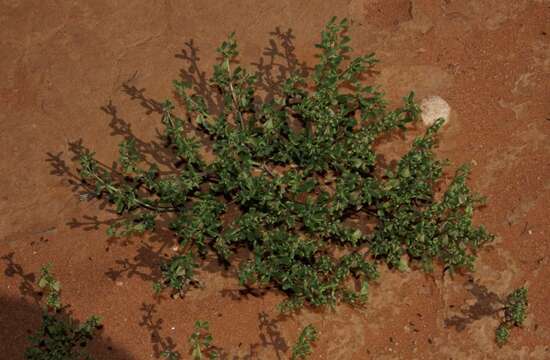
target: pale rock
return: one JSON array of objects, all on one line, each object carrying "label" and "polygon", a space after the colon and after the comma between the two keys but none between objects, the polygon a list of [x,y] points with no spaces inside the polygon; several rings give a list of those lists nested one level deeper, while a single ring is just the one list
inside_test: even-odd
[{"label": "pale rock", "polygon": [[445,126],[449,121],[451,109],[449,105],[445,100],[438,96],[429,96],[421,101],[420,105],[422,122],[423,122],[425,126],[430,126],[434,124],[437,119],[443,118]]}]

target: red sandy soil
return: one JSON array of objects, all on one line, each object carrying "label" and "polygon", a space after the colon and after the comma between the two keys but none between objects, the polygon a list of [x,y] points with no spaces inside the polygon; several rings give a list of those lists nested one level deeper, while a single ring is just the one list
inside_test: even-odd
[{"label": "red sandy soil", "polygon": [[[550,359],[550,313],[548,309],[550,266],[550,4],[549,0],[481,0],[220,1],[33,1],[5,0],[0,3],[0,171],[0,263],[3,273],[0,282],[0,358],[20,359],[27,344],[25,337],[41,323],[36,283],[40,265],[51,261],[63,288],[63,298],[78,319],[97,313],[104,319],[104,329],[90,349],[97,359],[155,359],[163,349],[174,347],[188,358],[187,338],[196,319],[209,320],[216,344],[238,359],[285,359],[301,327],[312,322],[321,332],[312,359]],[[457,164],[474,160],[471,186],[486,196],[488,205],[477,213],[477,220],[498,236],[496,242],[481,252],[475,273],[447,277],[384,270],[366,309],[306,310],[292,317],[281,318],[274,307],[284,296],[275,293],[257,297],[241,293],[231,270],[223,271],[212,261],[200,274],[207,287],[189,292],[184,299],[154,298],[150,282],[158,277],[158,264],[176,242],[169,234],[125,240],[108,239],[104,231],[113,214],[97,200],[83,201],[74,180],[59,166],[63,161],[74,175],[70,143],[80,140],[97,151],[98,158],[108,162],[115,158],[117,144],[128,131],[144,141],[155,140],[155,130],[160,128],[155,102],[171,97],[171,80],[193,69],[189,41],[199,50],[195,70],[209,74],[218,44],[234,29],[241,47],[241,61],[253,69],[272,40],[282,54],[284,48],[275,30],[292,31],[295,56],[311,65],[315,59],[313,46],[323,25],[333,15],[353,20],[350,31],[356,53],[376,52],[381,61],[375,82],[382,85],[389,98],[395,101],[415,89],[419,99],[429,95],[441,95],[453,108],[451,123],[442,131],[438,154]],[[530,310],[523,330],[513,330],[510,343],[499,349],[494,342],[497,301],[522,284],[529,287]],[[143,92],[134,99],[121,85],[130,78],[129,86]],[[100,109],[111,101],[117,110],[116,118]],[[284,57],[278,56],[275,64],[284,64]],[[271,58],[263,55],[265,65]]]}]

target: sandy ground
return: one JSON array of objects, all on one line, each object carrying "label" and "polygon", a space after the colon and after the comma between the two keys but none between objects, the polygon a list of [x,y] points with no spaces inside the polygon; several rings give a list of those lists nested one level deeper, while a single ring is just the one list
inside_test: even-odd
[{"label": "sandy ground", "polygon": [[[175,348],[187,356],[187,338],[196,319],[209,320],[216,344],[228,351],[231,359],[285,359],[300,327],[311,322],[321,331],[312,359],[550,359],[550,314],[547,303],[550,292],[550,40],[550,2],[542,0],[442,0],[258,1],[165,0],[151,1],[34,1],[4,0],[0,2],[0,263],[0,339],[2,359],[19,359],[26,345],[26,336],[41,323],[35,283],[41,263],[54,262],[56,274],[63,285],[63,298],[78,319],[94,313],[103,317],[105,328],[91,348],[97,359],[155,359],[163,349]],[[478,212],[477,220],[497,235],[497,241],[480,254],[476,273],[447,277],[384,271],[365,311],[340,306],[334,311],[304,311],[291,318],[280,318],[275,308],[282,295],[247,296],[239,292],[231,271],[222,272],[213,262],[200,274],[207,288],[190,292],[184,300],[154,299],[150,281],[158,277],[158,265],[175,241],[168,234],[125,240],[107,239],[104,228],[113,215],[97,201],[83,201],[75,184],[71,144],[80,140],[108,162],[115,158],[118,141],[129,132],[144,141],[153,140],[160,123],[156,103],[172,96],[170,82],[184,72],[199,81],[210,73],[217,46],[230,31],[236,31],[241,48],[241,63],[275,74],[285,67],[285,38],[294,45],[293,54],[310,65],[314,60],[314,44],[323,25],[332,15],[351,19],[350,33],[356,53],[376,52],[381,61],[375,82],[382,85],[390,99],[399,99],[413,89],[420,99],[434,94],[443,97],[452,107],[451,123],[443,130],[438,154],[457,164],[474,160],[471,185],[487,197],[487,206]],[[498,299],[520,285],[529,286],[530,312],[523,330],[513,330],[510,344],[500,349],[493,343]],[[116,114],[101,109],[111,102]],[[123,82],[139,92],[124,91]]]}]

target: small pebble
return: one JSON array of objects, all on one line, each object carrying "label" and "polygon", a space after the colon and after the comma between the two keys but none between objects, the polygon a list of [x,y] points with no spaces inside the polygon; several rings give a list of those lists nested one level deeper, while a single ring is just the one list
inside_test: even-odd
[{"label": "small pebble", "polygon": [[124,283],[121,281],[117,281],[114,283],[118,286],[123,286]]}]

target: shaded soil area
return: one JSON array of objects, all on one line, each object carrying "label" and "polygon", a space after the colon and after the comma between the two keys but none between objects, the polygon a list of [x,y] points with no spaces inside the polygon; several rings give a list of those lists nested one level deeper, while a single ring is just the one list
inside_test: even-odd
[{"label": "shaded soil area", "polygon": [[[112,1],[72,2],[7,0],[0,2],[0,215],[0,347],[6,359],[22,359],[28,333],[40,324],[39,296],[35,285],[41,265],[50,262],[63,286],[63,300],[79,320],[95,313],[103,318],[105,327],[90,349],[97,359],[155,359],[165,349],[176,349],[187,356],[187,340],[196,319],[208,320],[217,345],[227,350],[229,359],[286,359],[301,327],[313,322],[321,334],[311,359],[550,359],[550,312],[546,304],[550,293],[550,62],[550,2],[545,0],[450,0],[246,1],[222,2],[209,0],[132,2]],[[291,317],[281,317],[274,306],[285,297],[275,292],[260,294],[242,292],[231,268],[226,271],[208,258],[199,274],[206,287],[189,292],[184,299],[155,298],[150,283],[159,277],[158,265],[171,253],[176,240],[168,233],[132,239],[108,239],[104,230],[114,217],[111,208],[97,200],[89,200],[76,179],[72,152],[79,141],[96,151],[98,158],[109,164],[115,157],[119,140],[128,135],[136,136],[143,151],[162,163],[162,145],[154,134],[160,129],[159,102],[172,97],[170,83],[178,77],[191,78],[203,90],[216,58],[215,49],[231,30],[236,32],[241,49],[241,63],[266,74],[266,92],[288,68],[313,64],[319,31],[332,15],[350,18],[354,53],[375,52],[382,61],[372,82],[380,84],[393,102],[415,90],[418,100],[431,95],[441,95],[452,107],[451,123],[442,130],[438,156],[452,160],[451,172],[460,163],[473,161],[472,187],[487,197],[487,206],[478,211],[476,220],[498,236],[496,241],[481,252],[474,273],[448,275],[383,270],[365,310],[342,306],[324,311],[307,309]],[[523,330],[513,329],[510,344],[498,349],[493,339],[501,300],[514,288],[524,285],[529,288],[530,311]]]}]

